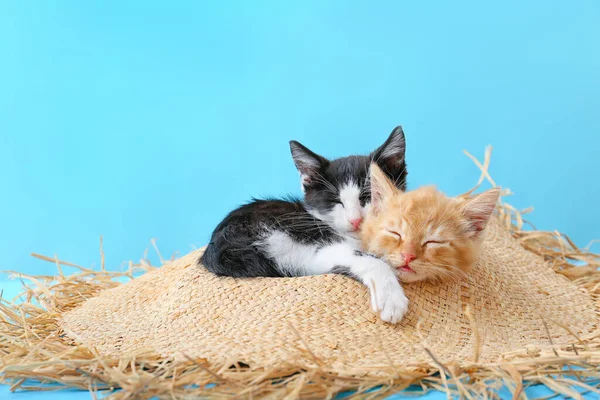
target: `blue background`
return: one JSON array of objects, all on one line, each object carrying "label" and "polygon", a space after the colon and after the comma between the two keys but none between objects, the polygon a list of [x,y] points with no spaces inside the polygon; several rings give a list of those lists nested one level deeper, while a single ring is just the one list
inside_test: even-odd
[{"label": "blue background", "polygon": [[40,1],[0,2],[0,173],[3,188],[0,203],[0,268],[35,273],[54,273],[55,266],[28,257],[33,251],[89,266],[99,266],[98,238],[104,234],[107,267],[115,269],[125,260],[138,260],[154,236],[164,255],[204,245],[213,227],[230,209],[256,195],[300,194],[298,178],[289,153],[288,142],[292,138],[329,157],[368,152],[381,144],[395,125],[403,124],[408,141],[409,186],[434,183],[452,195],[471,188],[479,170],[461,153],[464,148],[480,158],[487,143],[494,146],[491,172],[496,181],[517,193],[510,201],[520,208],[536,206],[531,219],[539,228],[564,230],[581,246],[600,236],[598,204],[600,132],[600,3],[596,1],[413,2],[319,1],[284,2],[268,1],[104,2]]},{"label": "blue background", "polygon": [[493,144],[492,176],[517,194],[510,200],[518,207],[536,206],[531,220],[540,228],[565,230],[582,246],[599,237],[600,151],[600,4],[597,0],[564,2],[441,2],[271,1],[135,2],[103,1],[87,2],[63,1],[0,2],[0,167],[3,189],[0,198],[0,269],[16,269],[31,273],[47,273],[55,267],[28,257],[34,251],[85,265],[98,265],[98,237],[104,234],[107,266],[117,269],[123,261],[139,259],[154,236],[163,253],[184,252],[206,243],[213,226],[232,208],[254,196],[299,193],[299,181],[289,153],[288,140],[297,139],[316,151],[331,157],[370,151],[383,142],[394,126],[402,123],[407,134],[410,187],[433,182],[452,195],[468,190],[479,176],[476,167],[461,153],[464,148],[481,158],[485,145]]}]

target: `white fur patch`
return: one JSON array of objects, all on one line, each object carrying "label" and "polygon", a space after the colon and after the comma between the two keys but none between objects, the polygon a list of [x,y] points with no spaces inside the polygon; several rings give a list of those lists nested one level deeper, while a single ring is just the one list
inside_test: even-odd
[{"label": "white fur patch", "polygon": [[348,221],[356,219],[363,217],[363,213],[359,198],[360,194],[360,189],[357,185],[352,183],[345,186],[341,188],[340,193],[340,200],[344,206],[346,213],[346,217]]},{"label": "white fur patch", "polygon": [[280,231],[276,231],[269,234],[261,244],[265,246],[267,254],[275,261],[282,272],[287,273],[291,276],[302,275],[311,275],[316,274],[310,270],[310,264],[318,248],[313,245],[306,245],[295,241],[286,233]]},{"label": "white fur patch", "polygon": [[381,259],[369,256],[361,256],[354,254],[358,247],[358,241],[346,241],[341,243],[334,244],[324,247],[315,254],[315,267],[320,270],[330,270],[338,265],[347,266],[351,273],[357,277],[368,287],[371,297],[371,306],[374,311],[379,313],[381,319],[387,322],[396,323],[400,321],[408,309],[408,300],[392,268]]},{"label": "white fur patch", "polygon": [[330,221],[335,229],[343,233],[351,232],[355,231],[350,221],[356,220],[364,217],[364,208],[361,206],[359,197],[361,190],[357,184],[352,182],[342,186],[340,189],[340,200],[342,204],[337,204],[328,215]]}]

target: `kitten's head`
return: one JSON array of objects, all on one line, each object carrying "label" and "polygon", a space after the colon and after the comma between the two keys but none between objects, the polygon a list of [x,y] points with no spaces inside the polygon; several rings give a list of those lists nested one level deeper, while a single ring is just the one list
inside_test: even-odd
[{"label": "kitten's head", "polygon": [[406,186],[405,139],[402,127],[396,127],[382,146],[367,156],[351,156],[330,160],[313,152],[298,142],[291,141],[290,146],[295,165],[300,173],[302,189],[304,193],[305,201],[313,214],[330,224],[334,229],[343,234],[356,234],[364,216],[365,210],[370,202],[369,169],[371,163],[377,163],[389,178],[393,180],[400,189],[404,190]]},{"label": "kitten's head", "polygon": [[395,268],[400,280],[408,282],[430,279],[458,278],[468,272],[477,259],[480,249],[484,230],[495,208],[499,195],[499,189],[492,189],[468,199],[447,197],[433,187],[424,187],[408,192],[399,191],[377,165],[372,165],[371,170],[371,187],[372,197],[371,206],[365,218],[360,236],[365,250],[382,258]]}]

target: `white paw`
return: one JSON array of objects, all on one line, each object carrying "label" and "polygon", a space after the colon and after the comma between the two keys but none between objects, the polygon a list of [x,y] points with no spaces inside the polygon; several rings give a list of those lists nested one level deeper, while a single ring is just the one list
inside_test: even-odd
[{"label": "white paw", "polygon": [[400,284],[396,280],[387,282],[380,280],[377,282],[373,282],[369,287],[371,294],[371,300],[373,311],[378,312],[383,321],[395,324],[399,322],[407,312],[409,303]]}]

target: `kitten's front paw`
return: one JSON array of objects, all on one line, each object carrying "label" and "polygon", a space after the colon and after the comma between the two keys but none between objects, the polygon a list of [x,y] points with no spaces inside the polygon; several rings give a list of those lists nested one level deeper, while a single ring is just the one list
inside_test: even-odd
[{"label": "kitten's front paw", "polygon": [[379,313],[381,320],[394,324],[399,322],[406,313],[408,309],[408,300],[402,288],[399,284],[394,285],[387,284],[380,287],[375,286],[374,301],[374,311]]}]

